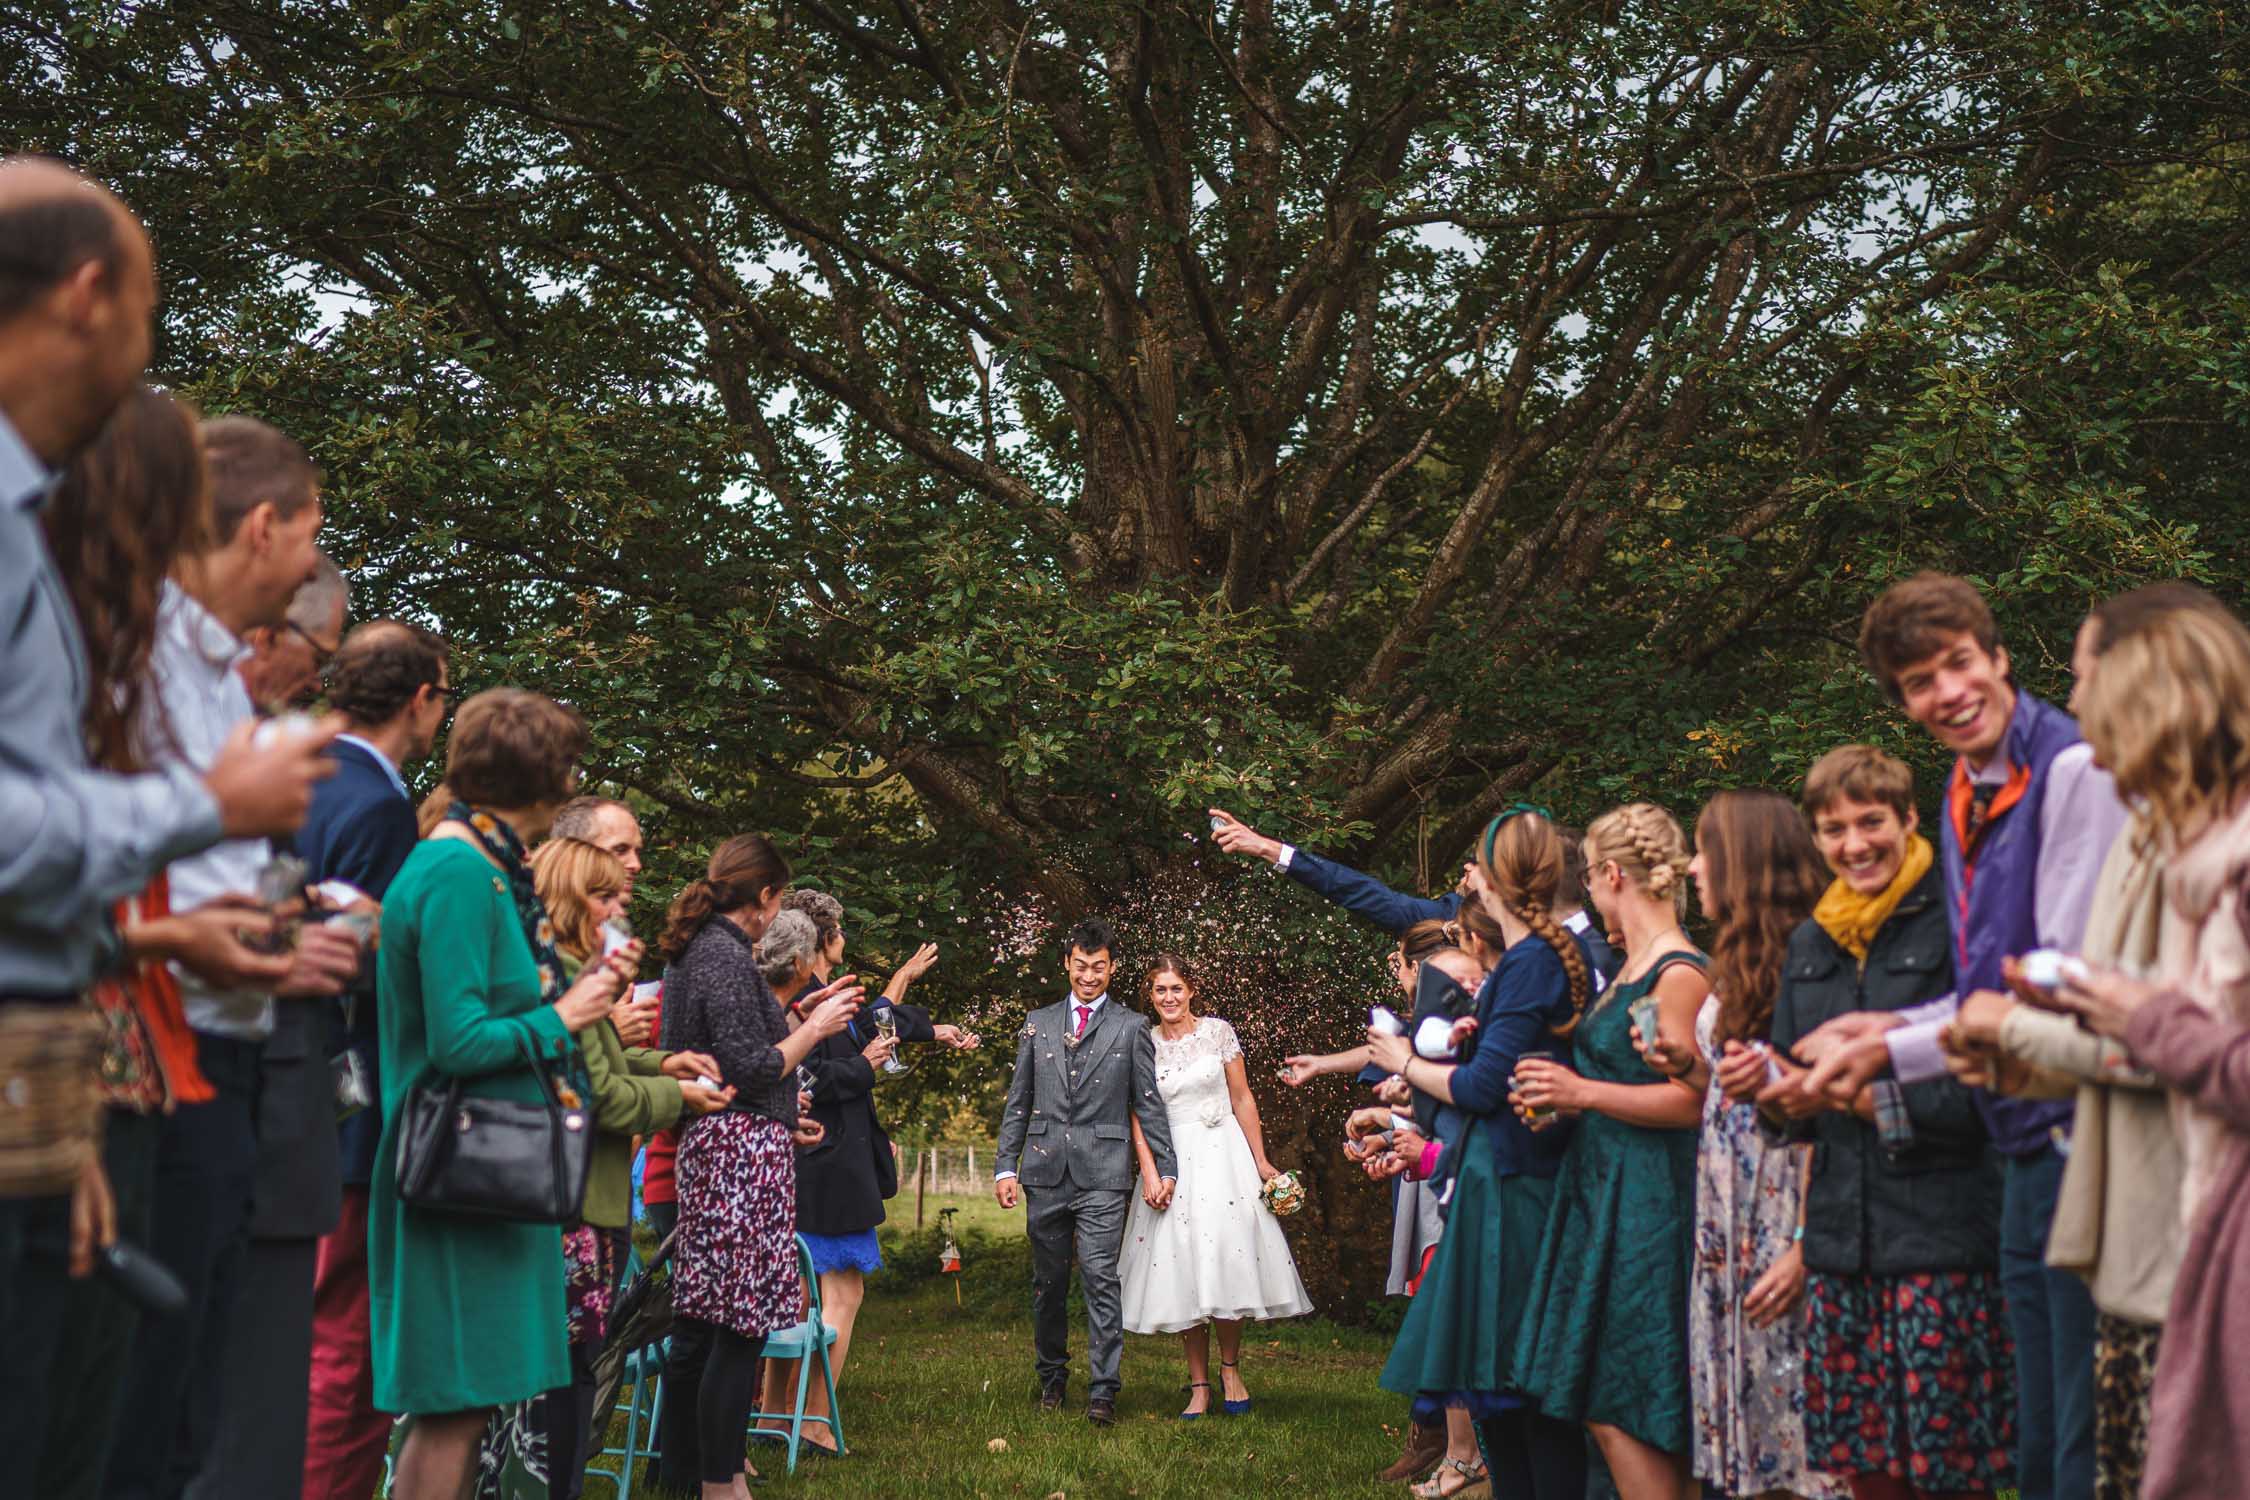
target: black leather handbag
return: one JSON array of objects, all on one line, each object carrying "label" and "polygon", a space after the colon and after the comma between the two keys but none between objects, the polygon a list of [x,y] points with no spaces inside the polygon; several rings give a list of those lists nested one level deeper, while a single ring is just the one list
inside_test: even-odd
[{"label": "black leather handbag", "polygon": [[541,1099],[532,1103],[465,1094],[463,1078],[417,1084],[408,1094],[399,1124],[395,1184],[401,1201],[421,1209],[472,1218],[562,1224],[578,1220],[588,1177],[594,1121],[584,1104],[565,1104],[550,1072],[529,1044],[528,1027],[518,1046],[540,1087]]}]

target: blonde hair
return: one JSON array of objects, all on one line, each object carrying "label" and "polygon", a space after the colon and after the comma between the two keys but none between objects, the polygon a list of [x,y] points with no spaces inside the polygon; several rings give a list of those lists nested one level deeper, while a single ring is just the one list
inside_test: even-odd
[{"label": "blonde hair", "polygon": [[1557,825],[1538,812],[1526,810],[1504,815],[1489,824],[1479,845],[1478,862],[1488,893],[1558,954],[1566,972],[1573,1015],[1558,1034],[1570,1035],[1583,1013],[1592,989],[1589,967],[1576,941],[1551,914],[1566,873],[1566,851]]},{"label": "blonde hair", "polygon": [[2121,795],[2145,799],[2156,823],[2176,846],[2190,841],[2232,810],[2250,784],[2250,632],[2233,615],[2202,609],[2179,609],[2150,620],[2108,646],[2084,691],[2080,726],[2101,764],[2112,772]]},{"label": "blonde hair", "polygon": [[624,891],[628,875],[622,862],[602,847],[573,838],[550,838],[535,851],[530,860],[536,890],[553,928],[557,951],[582,962],[599,955],[602,948],[600,925],[594,918],[591,902],[596,895],[618,895]]},{"label": "blonde hair", "polygon": [[1654,804],[1638,802],[1618,807],[1594,820],[1587,828],[1589,875],[1602,863],[1614,863],[1638,887],[1657,899],[1670,901],[1678,911],[1685,895],[1690,854],[1683,829],[1673,814]]}]

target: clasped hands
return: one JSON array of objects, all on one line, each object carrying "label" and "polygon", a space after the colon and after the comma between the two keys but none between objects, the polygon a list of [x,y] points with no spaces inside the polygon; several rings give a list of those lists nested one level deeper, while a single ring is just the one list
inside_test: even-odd
[{"label": "clasped hands", "polygon": [[1141,1195],[1143,1200],[1151,1209],[1161,1212],[1169,1208],[1176,1190],[1176,1179],[1171,1177],[1158,1178],[1145,1170],[1141,1175]]}]

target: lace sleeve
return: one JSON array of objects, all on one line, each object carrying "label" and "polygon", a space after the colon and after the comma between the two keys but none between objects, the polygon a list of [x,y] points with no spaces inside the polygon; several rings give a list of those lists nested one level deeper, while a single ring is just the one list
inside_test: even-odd
[{"label": "lace sleeve", "polygon": [[1223,1064],[1239,1060],[1243,1055],[1237,1036],[1230,1024],[1220,1019],[1212,1018],[1213,1036],[1218,1056]]}]

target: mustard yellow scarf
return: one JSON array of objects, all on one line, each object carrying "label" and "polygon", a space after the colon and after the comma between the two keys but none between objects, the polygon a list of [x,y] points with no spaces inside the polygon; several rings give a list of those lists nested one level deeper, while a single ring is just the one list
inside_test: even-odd
[{"label": "mustard yellow scarf", "polygon": [[1926,838],[1917,834],[1910,836],[1900,868],[1882,892],[1872,896],[1860,893],[1840,876],[1835,879],[1814,910],[1813,917],[1837,944],[1864,963],[1870,944],[1908,892],[1926,876],[1934,864],[1934,850]]}]

